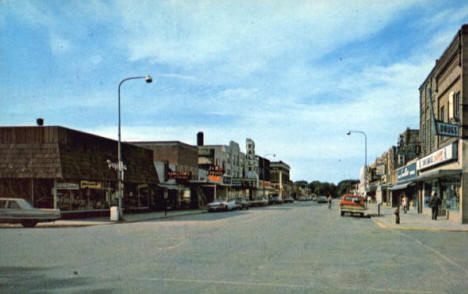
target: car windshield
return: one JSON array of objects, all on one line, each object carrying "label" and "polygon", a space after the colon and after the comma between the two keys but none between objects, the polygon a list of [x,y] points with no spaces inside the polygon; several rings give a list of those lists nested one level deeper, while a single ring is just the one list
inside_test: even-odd
[{"label": "car windshield", "polygon": [[360,202],[361,200],[361,198],[359,197],[353,197],[347,196],[349,197],[345,197],[346,202],[347,201]]},{"label": "car windshield", "polygon": [[[28,209],[32,209],[34,208],[30,203],[23,199],[17,199],[14,204],[15,205],[20,207],[17,208]],[[10,206],[12,203],[14,202],[10,202]]]}]

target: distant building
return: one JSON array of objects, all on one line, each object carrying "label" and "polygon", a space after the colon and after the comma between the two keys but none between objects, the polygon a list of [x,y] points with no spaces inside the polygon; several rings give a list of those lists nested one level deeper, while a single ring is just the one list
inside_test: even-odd
[{"label": "distant building", "polygon": [[271,181],[278,191],[278,195],[280,199],[284,199],[288,197],[288,193],[289,193],[291,189],[290,172],[290,166],[282,161],[276,161],[270,163],[270,176]]},{"label": "distant building", "polygon": [[153,156],[154,164],[159,176],[159,187],[163,189],[163,193],[158,195],[156,203],[166,205],[172,208],[197,208],[203,205],[203,195],[199,195],[200,192],[197,193],[197,188],[190,182],[198,179],[199,174],[198,161],[198,150],[196,146],[191,145],[178,141],[142,141],[138,142],[131,142],[131,144],[149,149],[153,151]]}]

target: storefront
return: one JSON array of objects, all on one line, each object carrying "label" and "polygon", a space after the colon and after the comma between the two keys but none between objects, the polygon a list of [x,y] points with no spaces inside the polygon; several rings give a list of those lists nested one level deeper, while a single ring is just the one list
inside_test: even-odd
[{"label": "storefront", "polygon": [[418,186],[416,181],[417,177],[417,162],[413,161],[402,167],[396,170],[397,178],[397,183],[390,188],[391,193],[391,200],[392,206],[402,205],[402,200],[405,195],[408,199],[409,208],[412,209],[418,210]]},{"label": "storefront", "polygon": [[[57,126],[47,127],[0,127],[0,160],[9,164],[0,168],[0,193],[5,196],[23,198],[31,202],[35,207],[46,208],[57,208],[61,210],[62,216],[108,214],[110,206],[116,203],[117,173],[117,141]],[[122,158],[124,165],[123,198],[123,209],[148,209],[152,198],[156,194],[157,174],[152,161],[152,151],[128,144],[122,143]]]},{"label": "storefront", "polygon": [[416,179],[420,184],[418,185],[419,203],[422,207],[421,211],[426,215],[431,215],[431,209],[429,205],[429,201],[432,191],[435,191],[441,200],[439,208],[439,216],[461,223],[461,208],[460,204],[462,183],[462,170],[461,165],[458,160],[458,148],[459,140],[444,147],[417,161],[417,167],[419,175]]}]

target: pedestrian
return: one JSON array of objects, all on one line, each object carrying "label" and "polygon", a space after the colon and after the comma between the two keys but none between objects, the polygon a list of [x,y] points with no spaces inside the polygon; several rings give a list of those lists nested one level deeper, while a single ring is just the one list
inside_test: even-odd
[{"label": "pedestrian", "polygon": [[431,207],[432,211],[432,218],[433,220],[437,220],[438,213],[438,209],[440,202],[440,200],[435,191],[432,191],[430,200],[429,201],[429,206]]},{"label": "pedestrian", "polygon": [[394,211],[395,217],[395,222],[396,224],[400,224],[400,210],[399,205],[397,205]]},{"label": "pedestrian", "polygon": [[407,213],[408,209],[408,203],[409,205],[408,197],[405,195],[403,195],[402,202],[403,209],[405,214]]},{"label": "pedestrian", "polygon": [[332,199],[331,194],[328,194],[327,200],[328,204],[328,208],[331,209],[332,201]]}]

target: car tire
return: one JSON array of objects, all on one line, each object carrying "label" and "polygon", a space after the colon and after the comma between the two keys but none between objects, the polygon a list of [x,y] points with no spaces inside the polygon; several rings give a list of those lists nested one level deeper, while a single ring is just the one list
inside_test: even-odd
[{"label": "car tire", "polygon": [[342,211],[340,212],[341,216],[344,216],[344,212]]},{"label": "car tire", "polygon": [[38,222],[34,220],[33,220],[24,220],[26,221],[22,221],[21,223],[23,227],[29,227],[27,228],[34,227]]}]

